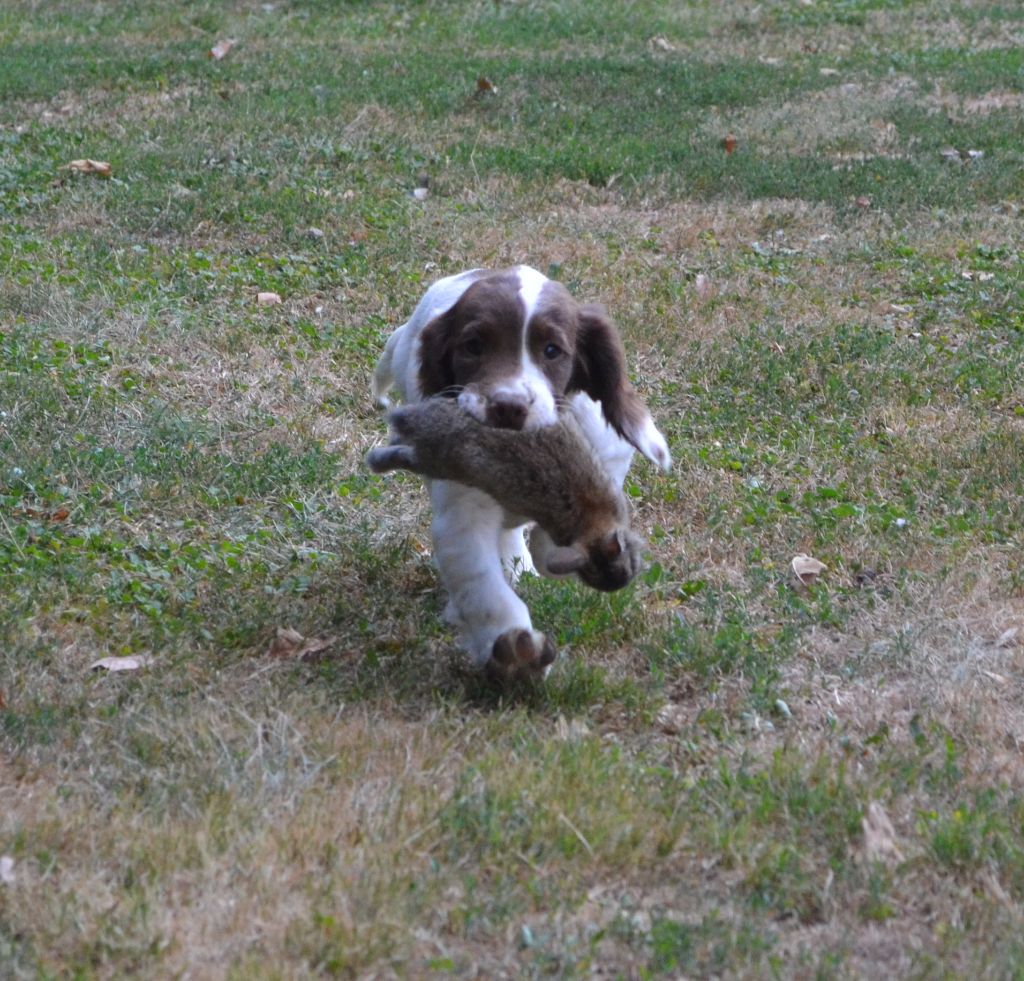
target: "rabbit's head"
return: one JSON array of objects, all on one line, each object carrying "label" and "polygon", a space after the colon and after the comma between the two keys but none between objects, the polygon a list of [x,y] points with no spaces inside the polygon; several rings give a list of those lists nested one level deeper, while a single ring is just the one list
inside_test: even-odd
[{"label": "rabbit's head", "polygon": [[557,548],[548,556],[546,563],[548,571],[555,575],[576,573],[583,582],[595,589],[611,592],[625,587],[639,573],[642,563],[641,553],[642,541],[628,529],[619,527],[601,536],[587,545],[579,542]]}]

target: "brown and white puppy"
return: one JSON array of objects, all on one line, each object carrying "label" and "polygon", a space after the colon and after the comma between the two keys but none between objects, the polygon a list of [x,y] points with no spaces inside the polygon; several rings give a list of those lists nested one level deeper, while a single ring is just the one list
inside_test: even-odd
[{"label": "brown and white puppy", "polygon": [[[554,424],[560,404],[573,414],[617,488],[621,487],[635,448],[663,469],[671,465],[667,444],[628,379],[623,348],[617,331],[601,306],[577,303],[564,287],[526,265],[499,272],[473,270],[443,279],[430,287],[407,322],[392,332],[375,373],[373,387],[376,399],[387,405],[386,393],[394,386],[404,401],[413,402],[441,394],[451,396],[478,421],[498,428],[529,429]],[[551,552],[552,541],[539,529],[532,531],[528,553],[521,519],[480,490],[445,480],[430,481],[434,554],[449,596],[447,618],[460,628],[473,660],[483,668],[491,662],[514,665],[513,675],[543,674],[555,656],[553,644],[532,626],[529,612],[511,586],[523,570],[549,573],[543,558]]]}]

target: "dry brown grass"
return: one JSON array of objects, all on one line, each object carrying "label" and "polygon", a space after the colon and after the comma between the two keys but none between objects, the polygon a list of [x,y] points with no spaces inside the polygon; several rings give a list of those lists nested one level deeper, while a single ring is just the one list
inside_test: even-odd
[{"label": "dry brown grass", "polygon": [[[1021,216],[1016,200],[914,212],[769,197],[682,195],[673,179],[539,180],[454,161],[448,150],[477,129],[481,151],[511,138],[482,124],[470,96],[442,135],[427,114],[372,101],[296,140],[293,161],[268,175],[239,174],[234,202],[296,192],[294,213],[172,221],[165,215],[201,195],[176,174],[145,218],[128,212],[111,187],[48,178],[18,227],[81,277],[8,284],[0,327],[73,343],[108,346],[109,364],[50,367],[1,408],[16,423],[54,389],[2,465],[43,458],[41,493],[0,526],[33,525],[12,552],[20,563],[42,546],[54,579],[19,580],[18,613],[0,654],[0,707],[6,714],[0,769],[0,855],[15,856],[12,881],[0,885],[0,952],[24,975],[231,977],[604,975],[843,976],[1012,976],[1022,907],[1017,823],[1024,784],[1024,629],[1019,542],[987,518],[1012,515],[1021,388],[938,387],[930,398],[820,396],[829,372],[789,363],[773,392],[760,384],[798,345],[849,335],[893,338],[883,357],[904,357],[912,374],[965,354],[991,324],[970,319],[985,305],[952,289],[977,262],[976,246],[998,253],[999,289],[1012,290]],[[573,590],[527,583],[539,623],[571,640],[547,691],[500,701],[479,689],[438,617],[444,601],[429,559],[426,498],[414,480],[369,481],[361,459],[385,434],[367,386],[375,352],[431,279],[459,268],[524,262],[555,272],[583,297],[603,301],[622,329],[635,379],[671,439],[678,464],[668,478],[635,466],[636,519],[660,571],[617,607]],[[710,62],[845,57],[896,36],[932,49],[1012,50],[1020,28],[947,3],[868,10],[862,23],[792,28],[793,4],[682,6],[664,15],[674,51],[645,38],[553,44],[538,59],[608,56]],[[742,153],[796,157],[828,154],[841,167],[914,154],[889,117],[907,107],[961,121],[1011,112],[1021,101],[1009,84],[969,95],[866,69],[811,93],[708,110],[694,144],[736,133]],[[183,127],[208,82],[119,91],[101,86],[24,100],[9,110],[10,134],[100,132],[110,139]],[[282,255],[319,249],[352,258],[335,284],[311,274],[275,308],[255,306],[259,277]],[[402,53],[417,13],[374,10],[391,29],[368,40],[303,37],[304,52]],[[330,640],[321,656],[299,664],[266,654],[277,626]],[[821,487],[836,487],[864,512],[835,527],[811,518]],[[215,288],[180,286],[168,270],[200,249],[211,258]],[[816,551],[830,566],[819,588],[799,588],[787,567],[796,551]],[[874,802],[890,817],[894,849],[871,857],[862,824]],[[918,495],[905,529],[880,531],[869,508],[904,501],[903,481]],[[150,669],[121,677],[88,672],[102,655],[153,653]],[[796,515],[753,515],[752,477],[795,502]],[[195,135],[210,157],[236,151],[245,127],[218,132],[204,116]],[[146,612],[121,582],[168,582],[163,615]],[[959,852],[938,834],[975,808],[981,830]],[[358,157],[358,171],[335,160],[304,169],[318,137]],[[54,550],[43,518],[67,499],[69,544]],[[140,285],[118,267],[134,244],[152,251]],[[207,489],[248,466],[265,483],[212,495]],[[124,450],[130,462],[93,467],[78,446]],[[430,171],[431,196],[415,203],[406,194],[419,166]],[[245,105],[255,82],[224,83],[224,106]],[[310,200],[325,229],[320,247],[303,238]],[[311,450],[330,456],[313,478],[296,477]],[[512,113],[534,97],[498,81]],[[274,37],[246,41],[250,57],[278,52]],[[60,250],[89,236],[103,260]],[[126,47],[148,51],[159,37],[125,32]],[[67,395],[62,370],[89,384],[86,396]],[[179,21],[165,41],[207,37]],[[280,585],[293,565],[308,581],[292,592]],[[225,275],[233,260],[250,262],[251,275]],[[127,373],[142,394],[122,394]]]}]

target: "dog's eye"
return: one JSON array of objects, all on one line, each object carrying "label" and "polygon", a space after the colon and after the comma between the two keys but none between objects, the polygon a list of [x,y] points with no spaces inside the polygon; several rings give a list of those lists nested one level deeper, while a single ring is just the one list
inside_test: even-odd
[{"label": "dog's eye", "polygon": [[548,360],[553,360],[560,356],[562,353],[561,349],[556,344],[550,343],[545,346],[543,353]]},{"label": "dog's eye", "polygon": [[483,343],[479,338],[471,337],[463,342],[462,349],[464,353],[472,357],[479,357],[483,352]]}]

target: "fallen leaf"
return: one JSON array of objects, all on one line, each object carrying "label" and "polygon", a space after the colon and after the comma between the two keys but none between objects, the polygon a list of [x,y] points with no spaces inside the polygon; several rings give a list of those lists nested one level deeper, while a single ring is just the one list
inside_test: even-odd
[{"label": "fallen leaf", "polygon": [[237,39],[229,38],[218,41],[209,51],[209,56],[215,60],[221,60],[228,54],[237,43]]},{"label": "fallen leaf", "polygon": [[112,173],[112,168],[110,162],[84,158],[86,159],[76,159],[65,165],[65,169],[68,169],[76,173],[93,174],[103,177],[110,177]]},{"label": "fallen leaf", "polygon": [[821,573],[827,570],[827,566],[813,557],[800,553],[791,560],[791,567],[794,574],[803,585],[811,585]]},{"label": "fallen leaf", "polygon": [[14,872],[15,862],[12,856],[4,855],[0,857],[0,883],[7,885],[13,885],[15,881],[15,876]]},{"label": "fallen leaf", "polygon": [[700,299],[705,300],[709,298],[713,292],[713,288],[709,277],[703,273],[698,273],[695,278],[694,284],[695,292]]},{"label": "fallen leaf", "polygon": [[148,666],[154,661],[150,655],[135,655],[133,656],[114,656],[103,658],[95,662],[90,667],[91,671],[101,669],[111,672],[133,671]]},{"label": "fallen leaf", "polygon": [[839,69],[824,67],[819,69],[819,74],[823,76],[835,76],[840,74]]},{"label": "fallen leaf", "polygon": [[262,291],[257,293],[257,301],[258,305],[275,305],[283,303],[281,296],[275,292],[269,291]]},{"label": "fallen leaf", "polygon": [[1004,648],[1015,646],[1020,643],[1020,632],[1018,627],[1014,626],[1003,631],[995,643],[997,647]]},{"label": "fallen leaf", "polygon": [[497,94],[497,89],[491,80],[484,76],[478,76],[476,84],[476,90],[478,95],[489,94]]},{"label": "fallen leaf", "polygon": [[664,733],[670,735],[677,735],[682,732],[686,725],[686,712],[681,706],[669,703],[661,708],[655,718],[656,726]]},{"label": "fallen leaf", "polygon": [[19,516],[38,521],[43,521],[60,522],[66,520],[70,515],[69,508],[62,507],[53,511],[42,511],[32,508],[27,508],[15,509],[12,513]]},{"label": "fallen leaf", "polygon": [[895,830],[885,810],[878,801],[871,801],[862,822],[862,829],[864,837],[864,855],[871,862],[896,863],[903,861],[903,856],[898,844]]},{"label": "fallen leaf", "polygon": [[872,200],[868,195],[861,195],[856,198],[855,202],[858,207],[864,209],[871,208]]},{"label": "fallen leaf", "polygon": [[336,640],[331,637],[324,637],[322,638],[313,638],[306,640],[300,649],[297,656],[301,659],[306,659],[313,655],[317,654],[332,647]]},{"label": "fallen leaf", "polygon": [[1008,679],[1003,675],[984,669],[980,669],[981,674],[993,681],[1001,685],[1004,685],[1008,683]]},{"label": "fallen leaf", "polygon": [[268,656],[275,657],[292,657],[301,645],[304,639],[300,633],[292,628],[278,627],[268,650]]},{"label": "fallen leaf", "polygon": [[574,741],[585,737],[590,734],[590,730],[584,721],[577,719],[567,720],[564,715],[559,715],[555,724],[555,734],[558,739],[562,741]]},{"label": "fallen leaf", "polygon": [[939,151],[941,157],[950,163],[965,164],[980,159],[984,157],[984,151],[974,150],[959,150],[951,146],[946,146]]},{"label": "fallen leaf", "polygon": [[308,639],[292,628],[286,627],[278,627],[267,651],[267,656],[283,659],[303,659],[320,652],[332,646],[335,638],[312,638]]},{"label": "fallen leaf", "polygon": [[1002,904],[1004,908],[1010,908],[1013,901],[999,882],[994,873],[990,870],[985,870],[979,878],[986,887],[991,897],[998,903]]},{"label": "fallen leaf", "polygon": [[728,134],[722,141],[722,145],[727,155],[731,155],[737,147],[738,143],[736,137],[732,134]]},{"label": "fallen leaf", "polygon": [[431,556],[431,546],[418,537],[413,535],[410,540],[411,546],[416,553],[422,557],[427,558]]},{"label": "fallen leaf", "polygon": [[660,36],[652,38],[649,42],[652,48],[665,52],[671,52],[676,50],[675,46],[667,38]]}]

